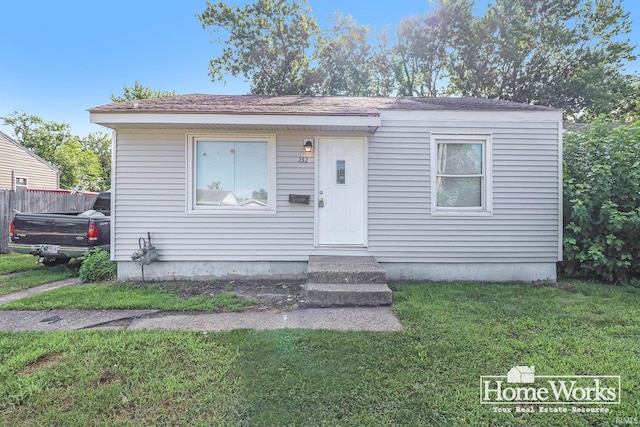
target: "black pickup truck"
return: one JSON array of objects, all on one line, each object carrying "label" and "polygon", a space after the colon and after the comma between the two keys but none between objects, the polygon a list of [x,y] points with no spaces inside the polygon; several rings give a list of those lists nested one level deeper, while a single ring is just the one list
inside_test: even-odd
[{"label": "black pickup truck", "polygon": [[16,213],[10,225],[10,234],[9,249],[14,252],[34,255],[39,257],[39,261],[48,266],[67,263],[72,258],[81,256],[97,246],[109,252],[110,248],[110,192],[105,192],[98,195],[91,210],[80,213]]}]

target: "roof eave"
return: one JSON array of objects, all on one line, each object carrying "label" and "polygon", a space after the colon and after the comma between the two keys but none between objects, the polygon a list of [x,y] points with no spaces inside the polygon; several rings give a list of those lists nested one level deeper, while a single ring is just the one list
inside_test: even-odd
[{"label": "roof eave", "polygon": [[262,127],[272,129],[314,129],[355,130],[373,132],[380,126],[381,120],[379,114],[316,114],[312,115],[294,114],[213,114],[191,113],[168,113],[146,112],[127,113],[101,112],[93,110],[90,114],[90,122],[114,129],[135,128],[198,127],[231,127],[240,129],[245,128],[249,129]]}]

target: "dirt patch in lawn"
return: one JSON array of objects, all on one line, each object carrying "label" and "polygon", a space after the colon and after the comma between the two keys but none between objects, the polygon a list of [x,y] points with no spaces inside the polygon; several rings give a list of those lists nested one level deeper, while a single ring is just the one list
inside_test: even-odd
[{"label": "dirt patch in lawn", "polygon": [[570,283],[571,282],[559,280],[557,282],[553,283],[542,283],[538,286],[541,287],[550,287],[569,293],[574,293],[575,291],[572,287]]},{"label": "dirt patch in lawn", "polygon": [[556,283],[552,285],[554,287],[561,290],[568,292],[575,292],[572,288],[570,283],[569,282],[561,281],[557,281]]},{"label": "dirt patch in lawn", "polygon": [[63,353],[59,352],[57,353],[53,353],[45,355],[40,357],[36,360],[28,365],[22,372],[22,373],[27,375],[35,372],[39,370],[43,369],[59,360],[63,355]]},{"label": "dirt patch in lawn", "polygon": [[202,296],[213,296],[224,293],[233,293],[242,298],[256,302],[243,311],[280,311],[291,310],[303,307],[306,302],[303,291],[303,284],[298,281],[272,281],[262,280],[245,280],[189,282],[154,282],[137,285],[163,289],[184,299]]}]

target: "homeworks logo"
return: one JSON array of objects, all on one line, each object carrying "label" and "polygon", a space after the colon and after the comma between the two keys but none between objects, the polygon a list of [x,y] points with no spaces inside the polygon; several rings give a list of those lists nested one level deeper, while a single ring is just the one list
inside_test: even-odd
[{"label": "homeworks logo", "polygon": [[586,405],[620,404],[620,376],[536,376],[534,366],[515,366],[504,376],[481,376],[480,381],[480,390],[481,404],[497,405],[502,404],[529,405],[553,405],[570,404]]}]

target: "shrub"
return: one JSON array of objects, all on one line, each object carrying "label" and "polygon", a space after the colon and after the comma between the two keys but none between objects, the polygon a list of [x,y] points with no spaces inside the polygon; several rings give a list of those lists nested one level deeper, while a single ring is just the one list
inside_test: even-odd
[{"label": "shrub", "polygon": [[611,282],[635,282],[640,275],[640,123],[613,128],[602,121],[597,121],[584,131],[567,133],[564,137],[564,260],[561,264],[561,272],[570,276],[595,278]]},{"label": "shrub", "polygon": [[110,260],[110,254],[107,252],[99,248],[95,248],[85,257],[79,270],[79,277],[84,282],[92,282],[110,279],[115,277],[117,273],[117,264]]}]

